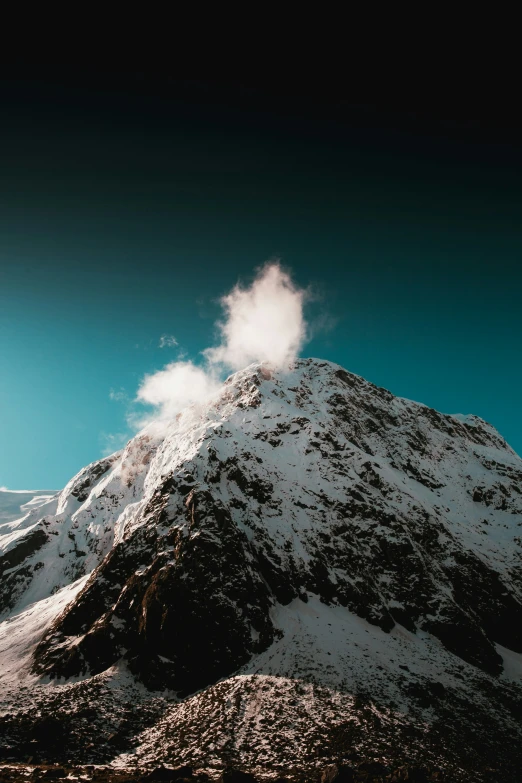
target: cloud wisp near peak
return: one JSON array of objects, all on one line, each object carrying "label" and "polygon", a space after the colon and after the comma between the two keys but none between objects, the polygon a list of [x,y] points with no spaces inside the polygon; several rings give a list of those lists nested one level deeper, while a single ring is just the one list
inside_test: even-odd
[{"label": "cloud wisp near peak", "polygon": [[221,339],[219,343],[202,351],[203,363],[197,364],[191,360],[181,360],[170,362],[161,369],[144,377],[137,392],[136,401],[154,407],[150,416],[131,416],[132,423],[138,427],[170,420],[185,407],[195,403],[201,403],[217,393],[227,372],[239,370],[253,362],[266,362],[277,368],[284,368],[297,358],[306,340],[307,326],[303,311],[308,292],[295,284],[289,273],[283,269],[278,261],[272,261],[261,267],[251,285],[243,286],[239,283],[219,300],[225,314],[216,324]]}]

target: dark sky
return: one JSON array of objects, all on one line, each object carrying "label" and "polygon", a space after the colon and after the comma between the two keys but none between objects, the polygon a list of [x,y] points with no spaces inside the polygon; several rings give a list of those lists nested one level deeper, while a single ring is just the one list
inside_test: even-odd
[{"label": "dark sky", "polygon": [[495,425],[517,451],[522,452],[522,424],[519,410],[521,371],[522,134],[512,106],[472,101],[449,105],[433,99],[407,102],[354,103],[342,80],[245,78],[181,81],[162,70],[141,73],[54,69],[38,72],[21,69],[5,72],[0,88],[0,441],[0,486],[59,488],[84,464],[97,458],[111,433],[126,435],[124,407],[109,399],[110,388],[134,395],[141,377],[177,357],[157,348],[161,334],[172,334],[192,359],[215,339],[216,300],[239,280],[249,281],[256,267],[273,256],[280,256],[300,286],[312,285],[318,296],[307,314],[314,324],[329,323],[329,330],[317,329],[303,353],[333,360],[400,395],[424,402],[445,412],[476,413]]}]

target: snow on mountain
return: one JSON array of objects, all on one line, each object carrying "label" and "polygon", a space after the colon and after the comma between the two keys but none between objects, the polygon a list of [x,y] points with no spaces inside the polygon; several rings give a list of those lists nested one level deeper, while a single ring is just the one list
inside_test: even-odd
[{"label": "snow on mountain", "polygon": [[57,493],[56,491],[42,490],[9,490],[5,488],[0,488],[0,526],[7,522],[11,522],[25,516],[28,512],[45,504],[54,497]]},{"label": "snow on mountain", "polygon": [[[67,752],[81,758],[115,759],[115,764],[187,762],[214,770],[226,763],[262,770],[302,769],[364,753],[392,757],[399,737],[403,753],[418,753],[467,769],[499,763],[500,753],[511,759],[520,742],[519,716],[522,712],[522,461],[494,429],[476,416],[443,415],[421,404],[399,398],[330,362],[301,359],[283,373],[257,363],[230,377],[212,401],[185,410],[160,433],[151,428],[142,431],[121,452],[84,468],[57,497],[0,527],[0,646],[5,710],[9,712],[8,735],[13,754],[31,727],[30,703],[45,715],[51,697],[54,713],[66,715],[71,737]],[[89,748],[89,729],[75,727],[84,709],[93,709],[113,739]],[[141,719],[130,704],[140,702]]]}]

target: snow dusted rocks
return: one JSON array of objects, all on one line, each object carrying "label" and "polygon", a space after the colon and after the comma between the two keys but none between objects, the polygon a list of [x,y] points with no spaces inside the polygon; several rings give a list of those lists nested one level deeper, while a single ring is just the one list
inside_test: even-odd
[{"label": "snow dusted rocks", "polygon": [[[0,527],[0,606],[7,620],[28,638],[23,666],[10,665],[6,687],[14,699],[22,683],[40,700],[45,681],[58,693],[64,678],[84,683],[131,678],[146,703],[148,690],[168,690],[175,703],[134,741],[133,758],[156,763],[166,755],[177,763],[261,765],[255,743],[266,743],[265,768],[316,764],[319,745],[331,762],[368,744],[358,703],[381,717],[369,719],[375,735],[391,737],[408,724],[424,737],[447,724],[464,733],[473,709],[478,745],[490,747],[480,728],[492,722],[517,743],[522,652],[522,461],[491,426],[476,417],[443,415],[423,405],[399,398],[328,362],[300,360],[285,372],[254,364],[231,377],[207,405],[187,409],[161,433],[144,430],[121,452],[85,468],[55,499]],[[294,725],[287,742],[275,742],[274,727],[288,720]],[[47,619],[35,632],[31,613],[40,603]],[[315,687],[316,714],[303,704]],[[208,704],[215,703],[221,717],[219,726]],[[12,661],[8,639],[3,654]]]}]

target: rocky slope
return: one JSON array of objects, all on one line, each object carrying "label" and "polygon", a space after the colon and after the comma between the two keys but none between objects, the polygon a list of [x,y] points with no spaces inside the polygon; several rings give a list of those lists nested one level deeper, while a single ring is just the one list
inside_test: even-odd
[{"label": "rocky slope", "polygon": [[[522,658],[522,461],[491,426],[474,416],[450,416],[396,396],[329,362],[299,360],[291,369],[275,372],[268,365],[253,365],[231,377],[209,404],[187,409],[161,433],[144,430],[121,452],[87,467],[46,504],[0,526],[0,633],[5,741],[13,758],[28,753],[36,720],[65,720],[69,737],[53,753],[82,761],[96,759],[125,767],[133,764],[192,763],[213,773],[225,764],[256,770],[260,776],[284,770],[313,777],[318,766],[350,758],[415,759],[420,754],[459,773],[509,780],[519,762]],[[52,753],[36,732],[35,748]]]}]

